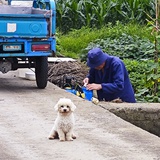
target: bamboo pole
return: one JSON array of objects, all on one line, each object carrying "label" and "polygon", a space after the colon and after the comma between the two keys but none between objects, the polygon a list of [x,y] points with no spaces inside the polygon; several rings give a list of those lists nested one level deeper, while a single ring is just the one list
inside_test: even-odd
[{"label": "bamboo pole", "polygon": [[[156,36],[160,35],[159,34],[159,21],[160,15],[159,17],[160,4],[160,0],[155,0],[156,12],[156,23],[155,21],[156,29]],[[158,63],[158,56],[159,50],[158,49],[159,47],[158,46],[160,42],[160,41],[157,40],[157,38],[155,38],[155,46],[154,61],[156,63]],[[154,90],[153,88],[154,92],[154,94],[155,96],[158,90],[158,80],[155,80],[154,85]],[[157,75],[158,73],[158,68],[155,68],[154,70],[154,74]]]}]

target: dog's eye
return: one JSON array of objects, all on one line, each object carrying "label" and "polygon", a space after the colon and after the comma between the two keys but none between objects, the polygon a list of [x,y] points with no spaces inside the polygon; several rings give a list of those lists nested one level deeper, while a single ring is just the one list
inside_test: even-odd
[{"label": "dog's eye", "polygon": [[69,108],[69,106],[66,107]]},{"label": "dog's eye", "polygon": [[63,106],[62,104],[61,108],[65,107]]}]

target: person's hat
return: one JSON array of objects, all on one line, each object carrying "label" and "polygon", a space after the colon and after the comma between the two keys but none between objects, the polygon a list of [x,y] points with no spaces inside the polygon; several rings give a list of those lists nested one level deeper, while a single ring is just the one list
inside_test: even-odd
[{"label": "person's hat", "polygon": [[87,64],[90,68],[94,68],[99,66],[104,62],[105,62],[107,58],[107,54],[106,54],[99,48],[95,48],[91,49],[88,53]]}]

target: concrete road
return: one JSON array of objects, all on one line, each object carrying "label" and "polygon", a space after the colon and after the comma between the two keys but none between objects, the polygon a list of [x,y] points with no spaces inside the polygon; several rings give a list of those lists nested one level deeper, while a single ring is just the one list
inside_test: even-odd
[{"label": "concrete road", "polygon": [[[145,131],[121,119],[104,109],[65,91],[50,83],[48,85],[44,90],[37,89],[36,86],[35,81],[31,81],[18,77],[16,72],[10,72],[6,74],[0,74],[0,160],[75,160],[160,160],[160,138]],[[75,132],[78,138],[71,142],[59,142],[59,140],[48,140],[47,137],[53,125],[53,121],[56,119],[56,114],[53,107],[60,97],[67,97],[73,100],[77,107],[75,114],[76,121]]]}]

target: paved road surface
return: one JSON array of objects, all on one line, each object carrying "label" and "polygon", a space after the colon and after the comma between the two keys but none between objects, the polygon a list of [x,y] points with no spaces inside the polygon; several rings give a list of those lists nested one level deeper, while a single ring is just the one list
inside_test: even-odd
[{"label": "paved road surface", "polygon": [[[160,160],[160,138],[150,134],[147,132],[117,117],[106,110],[91,103],[62,90],[50,83],[48,83],[47,89],[41,90],[37,89],[36,86],[35,81],[31,81],[17,77],[17,72],[11,72],[4,75],[0,73],[0,160],[68,160],[141,160]],[[54,119],[57,117],[53,107],[60,97],[67,97],[72,99],[77,106],[76,113],[75,111],[76,123],[75,132],[79,138],[71,142],[59,142],[59,140],[48,140],[47,137],[52,127]]]}]

